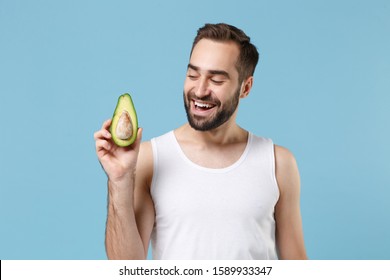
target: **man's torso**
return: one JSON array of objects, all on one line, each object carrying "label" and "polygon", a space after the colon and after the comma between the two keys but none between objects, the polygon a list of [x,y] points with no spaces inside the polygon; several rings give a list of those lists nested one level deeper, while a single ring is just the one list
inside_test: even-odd
[{"label": "man's torso", "polygon": [[[155,259],[276,259],[274,208],[279,194],[275,177],[274,166],[273,144],[271,140],[249,134],[247,142],[241,149],[241,155],[232,163],[227,166],[222,163],[220,168],[211,168],[200,165],[203,161],[196,161],[198,151],[186,152],[185,145],[180,145],[172,131],[152,140],[154,166],[151,193],[156,213],[155,225],[152,234],[153,255]],[[234,158],[235,154],[226,155],[230,158]]]}]

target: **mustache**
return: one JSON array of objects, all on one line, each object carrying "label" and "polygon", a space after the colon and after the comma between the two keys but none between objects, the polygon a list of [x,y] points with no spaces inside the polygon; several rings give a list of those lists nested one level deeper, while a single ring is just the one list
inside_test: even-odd
[{"label": "mustache", "polygon": [[187,97],[188,101],[195,100],[206,102],[214,104],[219,105],[221,104],[220,100],[214,97],[210,94],[199,98],[199,96],[198,98],[194,92],[188,92]]}]

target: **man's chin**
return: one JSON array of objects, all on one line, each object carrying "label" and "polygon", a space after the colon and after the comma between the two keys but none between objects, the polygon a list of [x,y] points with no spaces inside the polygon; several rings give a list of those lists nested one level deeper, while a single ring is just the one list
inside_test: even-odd
[{"label": "man's chin", "polygon": [[194,123],[192,120],[189,120],[188,122],[191,127],[192,128],[197,131],[203,132],[206,131],[211,130],[208,127],[208,126],[201,124]]},{"label": "man's chin", "polygon": [[217,128],[223,124],[224,122],[219,121],[221,120],[215,119],[213,120],[208,122],[206,121],[198,121],[194,118],[188,118],[188,122],[193,129],[199,131],[203,132],[210,131]]}]

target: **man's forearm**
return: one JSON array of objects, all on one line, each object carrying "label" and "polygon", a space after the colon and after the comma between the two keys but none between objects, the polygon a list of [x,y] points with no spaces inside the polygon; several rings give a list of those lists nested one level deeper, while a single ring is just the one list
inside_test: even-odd
[{"label": "man's forearm", "polygon": [[145,259],[146,257],[143,243],[138,230],[135,217],[134,210],[133,196],[134,176],[132,178],[115,183],[108,181],[108,211],[106,229],[106,243],[105,241],[107,255],[109,259]]}]

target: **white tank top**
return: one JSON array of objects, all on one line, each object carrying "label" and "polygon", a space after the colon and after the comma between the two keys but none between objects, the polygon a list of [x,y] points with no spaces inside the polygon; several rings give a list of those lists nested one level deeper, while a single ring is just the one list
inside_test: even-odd
[{"label": "white tank top", "polygon": [[220,169],[205,168],[194,163],[187,158],[176,139],[173,131],[151,140],[154,160],[154,173],[151,188],[151,194],[154,204],[156,213],[155,222],[151,238],[153,259],[226,259],[278,259],[275,241],[275,231],[274,208],[279,196],[275,173],[274,146],[270,139],[262,138],[249,133],[248,142],[245,150],[238,161],[228,167]]}]

